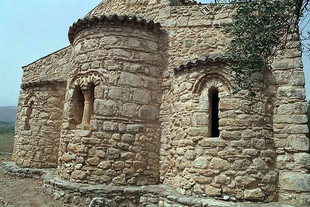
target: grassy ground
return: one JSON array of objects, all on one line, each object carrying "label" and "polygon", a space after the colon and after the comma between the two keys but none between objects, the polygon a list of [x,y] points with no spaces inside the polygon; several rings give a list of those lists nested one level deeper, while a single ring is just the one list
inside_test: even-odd
[{"label": "grassy ground", "polygon": [[15,123],[13,122],[8,122],[0,121],[0,153],[10,153],[12,152],[14,136],[14,127]]},{"label": "grassy ground", "polygon": [[14,132],[12,131],[8,131],[10,132],[0,132],[0,152],[9,153],[13,152],[12,151],[14,138]]}]

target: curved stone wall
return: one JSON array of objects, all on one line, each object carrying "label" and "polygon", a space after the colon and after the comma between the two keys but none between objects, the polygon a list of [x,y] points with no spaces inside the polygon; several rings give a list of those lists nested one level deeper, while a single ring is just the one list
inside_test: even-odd
[{"label": "curved stone wall", "polygon": [[[163,126],[162,145],[162,151],[161,178],[165,184],[172,186],[181,193],[187,195],[212,196],[235,200],[249,200],[270,201],[275,199],[277,176],[275,169],[275,150],[273,146],[271,121],[270,116],[272,108],[263,94],[252,103],[248,100],[243,92],[232,93],[231,79],[227,74],[224,64],[207,62],[205,66],[199,66],[177,73],[171,89],[166,98],[167,102],[163,104],[163,108],[171,108],[170,120]],[[219,93],[219,125],[220,137],[210,137],[210,113],[209,94],[211,88],[216,88]]]},{"label": "curved stone wall", "polygon": [[[161,102],[161,79],[162,61],[160,53],[159,35],[155,32],[148,29],[149,27],[143,27],[119,23],[115,25],[111,23],[94,25],[79,32],[74,38],[70,77],[68,81],[65,105],[65,116],[60,144],[60,154],[58,172],[60,176],[71,181],[87,183],[98,183],[118,185],[138,185],[157,184],[159,177],[159,158],[160,136],[159,110]],[[76,105],[76,98],[77,88],[87,88],[91,83],[94,87],[93,110],[90,110],[91,116],[89,126],[77,124],[76,107],[83,107]],[[91,104],[84,102],[84,113],[86,105]]]}]

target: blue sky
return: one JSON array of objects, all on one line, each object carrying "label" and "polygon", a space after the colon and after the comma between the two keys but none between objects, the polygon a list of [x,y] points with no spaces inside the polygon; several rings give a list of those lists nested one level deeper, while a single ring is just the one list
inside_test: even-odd
[{"label": "blue sky", "polygon": [[78,19],[83,17],[102,0],[0,0],[0,89],[0,106],[17,105],[21,81],[22,71],[21,67],[55,51],[69,45],[67,34],[69,26]]},{"label": "blue sky", "polygon": [[[81,18],[97,5],[102,0],[0,0],[0,90],[0,106],[7,106],[16,105],[19,94],[22,72],[21,67],[28,64],[65,46],[69,45],[67,34],[69,26],[78,19]],[[304,60],[306,76],[307,77],[308,99],[310,99],[310,58],[306,56],[302,59]],[[209,1],[200,1],[204,3]]]}]

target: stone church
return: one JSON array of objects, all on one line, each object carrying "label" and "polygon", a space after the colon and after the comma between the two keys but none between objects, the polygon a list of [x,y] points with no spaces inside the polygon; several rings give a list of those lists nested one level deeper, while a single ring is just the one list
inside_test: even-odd
[{"label": "stone church", "polygon": [[246,98],[246,91],[234,92],[235,83],[227,69],[227,61],[223,57],[230,40],[224,28],[232,22],[232,7],[228,4],[206,5],[184,0],[105,0],[69,28],[68,36],[70,45],[23,67],[23,76],[18,108],[13,160],[21,172],[35,171],[43,172],[44,190],[56,199],[82,206],[169,206],[256,206],[255,202],[276,202],[303,206],[310,205],[310,158],[305,96],[304,79],[299,37],[297,32],[289,35],[288,42],[271,60],[271,70],[265,75],[266,85],[253,102]]}]

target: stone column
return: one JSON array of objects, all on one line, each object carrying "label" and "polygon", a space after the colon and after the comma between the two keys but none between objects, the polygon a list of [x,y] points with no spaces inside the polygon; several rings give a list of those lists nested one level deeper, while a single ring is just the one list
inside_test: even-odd
[{"label": "stone column", "polygon": [[90,127],[89,126],[91,116],[92,106],[91,94],[90,90],[84,90],[82,91],[84,98],[84,107],[82,121],[82,128]]}]

